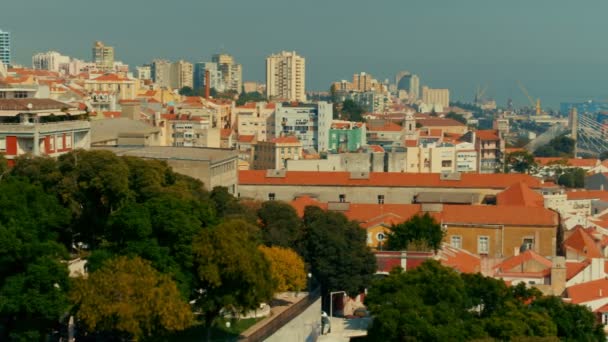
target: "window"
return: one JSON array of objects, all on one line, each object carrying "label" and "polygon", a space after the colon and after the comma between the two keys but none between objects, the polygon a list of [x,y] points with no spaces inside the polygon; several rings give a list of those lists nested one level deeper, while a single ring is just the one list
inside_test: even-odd
[{"label": "window", "polygon": [[443,161],[442,162],[442,167],[451,167],[452,165],[452,161],[450,160],[445,160]]},{"label": "window", "polygon": [[451,245],[452,247],[461,249],[462,247],[462,237],[458,235],[455,235],[451,236]]},{"label": "window", "polygon": [[270,201],[274,201],[275,199],[275,193],[269,193],[268,196],[268,200]]},{"label": "window", "polygon": [[339,197],[339,202],[344,203],[346,200],[345,194],[340,194]]},{"label": "window", "polygon": [[377,241],[382,242],[385,240],[385,234],[381,232],[382,233],[379,233],[376,235]]},{"label": "window", "polygon": [[377,196],[378,198],[378,204],[384,204],[384,195],[379,195]]},{"label": "window", "polygon": [[0,137],[0,151],[5,151],[6,149],[6,141],[5,137]]},{"label": "window", "polygon": [[65,148],[71,148],[72,146],[72,136],[70,135],[66,135],[65,138]]},{"label": "window", "polygon": [[58,150],[62,150],[64,148],[63,143],[63,138],[62,136],[58,136],[56,142],[57,140],[57,148]]},{"label": "window", "polygon": [[14,94],[14,98],[27,98],[27,92],[25,91],[15,91]]},{"label": "window", "polygon": [[522,245],[526,250],[530,250],[533,249],[534,243],[534,238],[532,237],[526,237],[523,239],[523,243]]},{"label": "window", "polygon": [[488,254],[489,252],[489,237],[487,236],[479,236],[478,239],[478,254]]}]

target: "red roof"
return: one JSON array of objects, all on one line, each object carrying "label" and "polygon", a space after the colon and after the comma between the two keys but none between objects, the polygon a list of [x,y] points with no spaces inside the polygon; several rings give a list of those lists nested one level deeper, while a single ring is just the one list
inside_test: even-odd
[{"label": "red roof", "polygon": [[125,81],[129,81],[130,79],[123,77],[117,74],[106,74],[93,79],[96,81],[112,82]]},{"label": "red roof", "polygon": [[480,258],[476,255],[469,252],[465,250],[452,247],[446,244],[444,244],[441,249],[438,253],[439,260],[443,265],[451,267],[462,273],[475,273],[480,272],[481,267],[481,263]]},{"label": "red roof", "polygon": [[527,250],[518,255],[510,257],[506,259],[494,267],[498,272],[513,273],[523,273],[521,272],[529,273],[529,271],[524,271],[526,268],[525,264],[530,262],[534,262],[541,265],[543,269],[542,273],[544,274],[546,270],[550,270],[552,266],[552,262],[548,259],[538,254],[531,250]]},{"label": "red roof", "polygon": [[498,135],[498,130],[477,130],[476,132],[475,130],[476,137],[477,139],[484,140],[489,140],[493,141],[500,140],[500,139]]},{"label": "red roof", "polygon": [[255,136],[256,135],[239,135],[238,140],[239,142],[246,143],[250,143],[254,140]]},{"label": "red roof", "polygon": [[600,164],[599,159],[591,158],[586,159],[578,158],[568,158],[546,157],[536,157],[535,160],[539,165],[545,166],[553,164],[560,164],[562,163],[569,166],[587,168],[592,168]]},{"label": "red roof", "polygon": [[232,135],[233,131],[230,129],[222,129],[221,128],[220,133],[221,138],[228,138]]},{"label": "red roof", "polygon": [[520,182],[513,185],[508,188],[497,195],[497,204],[501,206],[507,205],[526,206],[540,207],[544,207],[544,199],[542,195],[530,189],[530,187],[524,183]]},{"label": "red roof", "polygon": [[379,125],[367,123],[366,126],[368,131],[374,132],[381,131],[386,131],[399,132],[403,129],[402,128],[401,126],[393,122],[389,121],[384,121],[384,123],[382,124],[377,124]]},{"label": "red roof", "polygon": [[571,300],[573,304],[579,304],[589,302],[594,300],[608,297],[608,279],[598,279],[600,280],[591,281],[569,287],[567,289],[567,295]]},{"label": "red roof", "polygon": [[566,192],[568,200],[577,200],[594,199],[598,199],[608,201],[608,191],[602,190],[571,190]]},{"label": "red roof", "polygon": [[442,179],[439,173],[402,173],[380,172],[370,172],[368,179],[352,179],[349,172],[288,171],[287,170],[284,177],[266,177],[266,170],[240,170],[239,174],[240,184],[288,185],[344,186],[396,187],[429,187],[464,188],[504,189],[518,182],[523,182],[533,188],[538,188],[542,185],[539,180],[529,175],[521,174],[487,174],[465,173],[460,175],[460,180],[450,180]]},{"label": "red roof", "polygon": [[107,118],[117,118],[121,117],[121,112],[119,111],[106,111],[101,113]]},{"label": "red roof", "polygon": [[571,279],[578,274],[589,265],[588,261],[579,262],[567,261],[566,264],[566,280],[570,280]]},{"label": "red roof", "polygon": [[374,153],[384,153],[385,151],[383,147],[379,145],[369,145],[369,147],[372,151]]},{"label": "red roof", "polygon": [[407,139],[409,140],[405,140],[405,146],[408,147],[417,147],[418,145],[418,141],[414,139]]},{"label": "red roof", "polygon": [[564,242],[564,246],[568,249],[573,250],[589,258],[603,258],[602,253],[590,234],[584,230],[584,228],[577,226],[568,238]]}]

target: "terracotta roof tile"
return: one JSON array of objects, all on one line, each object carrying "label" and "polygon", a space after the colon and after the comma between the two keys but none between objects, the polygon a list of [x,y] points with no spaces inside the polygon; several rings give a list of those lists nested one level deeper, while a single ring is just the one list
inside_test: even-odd
[{"label": "terracotta roof tile", "polygon": [[117,74],[105,74],[103,75],[93,79],[95,81],[111,82],[130,81],[130,79],[125,77],[123,77]]},{"label": "terracotta roof tile", "polygon": [[246,143],[250,143],[254,140],[255,136],[256,135],[239,135],[238,140],[239,142]]},{"label": "terracotta roof tile", "polygon": [[573,250],[589,258],[603,258],[602,254],[599,248],[596,244],[591,235],[582,228],[583,227],[577,226],[568,238],[564,242],[564,246],[569,249]]},{"label": "terracotta roof tile", "polygon": [[497,130],[477,130],[476,132],[475,130],[476,137],[477,139],[484,140],[491,140],[493,141],[500,140]]},{"label": "terracotta roof tile", "polygon": [[608,191],[602,190],[571,190],[566,192],[568,200],[575,200],[594,199],[598,199],[608,201]]},{"label": "terracotta roof tile", "polygon": [[426,117],[428,118],[424,118],[416,119],[416,123],[420,123],[423,127],[430,127],[434,126],[436,127],[455,126],[466,126],[466,125],[458,121],[448,118],[442,118]]},{"label": "terracotta roof tile", "polygon": [[442,249],[438,253],[438,257],[440,261],[443,265],[451,267],[462,273],[475,273],[480,272],[481,268],[481,261],[479,257],[465,250],[452,247],[447,244],[443,244]]},{"label": "terracotta roof tile", "polygon": [[578,274],[589,265],[588,261],[579,262],[575,262],[567,261],[566,264],[566,280],[570,280],[571,279]]},{"label": "terracotta roof tile", "polygon": [[552,261],[538,254],[531,250],[526,250],[518,255],[510,257],[506,259],[494,267],[499,273],[505,272],[506,273],[513,273],[524,272],[525,264],[533,261],[534,262],[539,264],[546,269],[550,270],[552,266]]},{"label": "terracotta roof tile", "polygon": [[498,194],[496,198],[497,200],[497,204],[501,206],[507,205],[526,206],[540,207],[544,207],[544,199],[542,195],[532,190],[525,183],[521,182],[513,185]]},{"label": "terracotta roof tile", "polygon": [[384,121],[384,123],[382,124],[375,124],[367,123],[366,126],[368,131],[373,132],[383,132],[388,131],[395,132],[399,132],[403,129],[402,128],[401,126],[393,122],[389,121]]},{"label": "terracotta roof tile", "polygon": [[600,164],[599,159],[591,158],[586,159],[578,158],[568,158],[546,157],[536,157],[535,160],[537,163],[543,166],[546,166],[554,164],[562,164],[571,166],[576,167],[588,168],[592,168]]},{"label": "terracotta roof tile", "polygon": [[608,297],[608,279],[598,279],[600,280],[591,281],[576,285],[568,287],[566,291],[568,298],[570,298],[573,304],[579,304],[588,302],[602,298]]}]

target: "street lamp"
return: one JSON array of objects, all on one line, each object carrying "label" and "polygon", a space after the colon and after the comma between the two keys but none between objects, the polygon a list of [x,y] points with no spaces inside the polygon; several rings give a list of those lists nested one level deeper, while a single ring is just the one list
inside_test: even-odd
[{"label": "street lamp", "polygon": [[342,294],[346,295],[346,292],[344,291],[336,291],[334,292],[330,292],[330,317],[333,317],[333,295],[336,294],[342,293]]},{"label": "street lamp", "polygon": [[308,281],[308,291],[309,297],[312,290],[312,273],[308,273],[307,275]]}]

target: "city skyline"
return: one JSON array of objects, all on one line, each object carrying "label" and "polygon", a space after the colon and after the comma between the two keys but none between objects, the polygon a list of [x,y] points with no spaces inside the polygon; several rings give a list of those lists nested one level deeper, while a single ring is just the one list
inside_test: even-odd
[{"label": "city skyline", "polygon": [[[243,63],[243,79],[264,82],[264,63],[267,56],[282,50],[295,51],[307,59],[307,90],[328,90],[332,81],[351,78],[353,73],[368,72],[380,81],[393,80],[398,71],[407,70],[420,76],[421,84],[436,88],[450,88],[455,100],[472,101],[476,87],[487,85],[489,94],[502,106],[510,96],[520,106],[528,103],[515,82],[520,79],[533,95],[556,110],[559,102],[564,101],[608,98],[602,87],[608,76],[603,58],[605,48],[593,43],[600,40],[604,25],[600,15],[608,6],[607,2],[593,1],[585,9],[585,18],[575,14],[581,11],[579,4],[563,1],[541,1],[533,3],[514,1],[504,4],[490,4],[477,0],[457,4],[447,1],[412,2],[405,4],[372,3],[352,1],[347,4],[312,1],[289,4],[280,1],[199,3],[185,0],[172,11],[170,6],[158,1],[132,1],[115,6],[119,2],[110,0],[93,15],[81,15],[88,12],[85,5],[73,0],[35,4],[41,10],[31,11],[33,0],[5,4],[5,10],[12,15],[2,19],[1,28],[13,35],[12,58],[15,63],[29,65],[33,54],[51,49],[78,58],[89,58],[92,41],[100,40],[116,49],[116,59],[129,64],[132,69],[155,58],[184,59],[194,63],[209,59],[214,53],[227,52]],[[90,25],[96,21],[113,25]],[[361,17],[359,26],[352,18]],[[294,12],[301,21],[293,21]],[[146,12],[136,11],[144,5]],[[52,28],[41,32],[41,26]],[[279,26],[291,29],[278,30]]]}]

